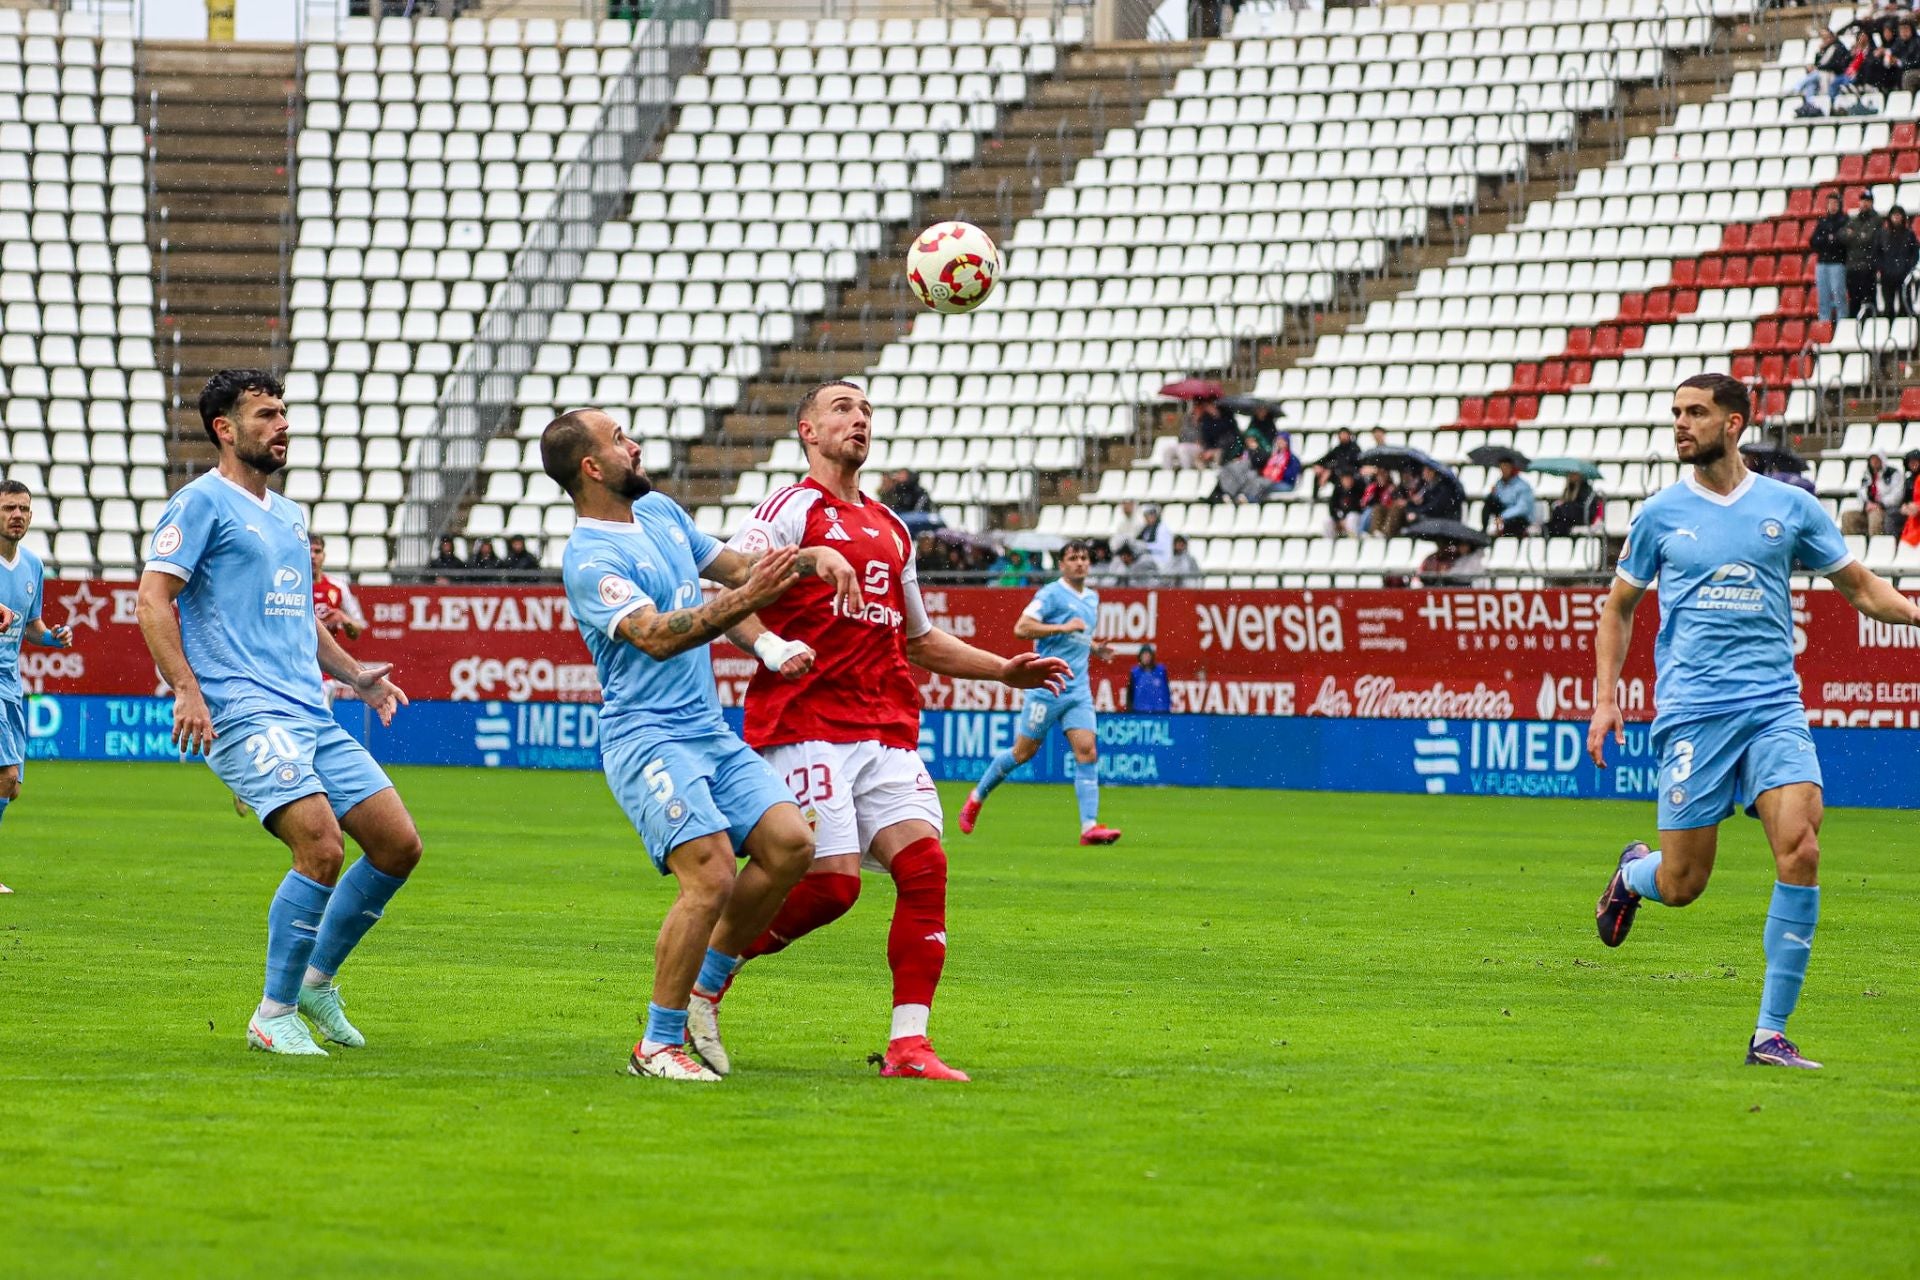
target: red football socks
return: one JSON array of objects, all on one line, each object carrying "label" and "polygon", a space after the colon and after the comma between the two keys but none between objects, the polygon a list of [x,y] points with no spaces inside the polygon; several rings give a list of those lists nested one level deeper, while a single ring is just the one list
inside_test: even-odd
[{"label": "red football socks", "polygon": [[860,875],[826,874],[808,874],[791,889],[775,917],[761,935],[752,942],[742,954],[742,961],[780,951],[798,939],[834,921],[851,909],[860,894]]},{"label": "red football socks", "polygon": [[942,972],[946,953],[946,920],[947,858],[937,839],[930,837],[907,846],[892,860],[891,873],[896,885],[897,899],[888,941],[888,961],[894,977],[893,1001],[895,1005],[931,1005]]}]

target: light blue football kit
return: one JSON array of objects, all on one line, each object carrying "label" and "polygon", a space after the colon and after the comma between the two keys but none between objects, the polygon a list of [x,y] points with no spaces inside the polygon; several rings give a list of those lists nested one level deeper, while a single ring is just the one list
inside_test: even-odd
[{"label": "light blue football kit", "polygon": [[562,564],[569,605],[596,666],[602,686],[601,751],[607,782],[663,875],[672,849],[704,835],[727,831],[737,854],[748,835],[773,805],[792,802],[792,795],[762,759],[728,728],[721,713],[709,652],[704,644],[660,661],[616,636],[621,621],[648,605],[663,613],[695,606],[703,599],[698,574],[724,549],[719,541],[699,531],[674,500],[655,490],[633,503],[633,523],[580,519],[569,539]]},{"label": "light blue football kit", "polygon": [[[1077,617],[1086,624],[1083,630],[1044,635],[1036,639],[1037,654],[1066,661],[1071,672],[1059,695],[1040,687],[1026,691],[1017,728],[1020,735],[1042,743],[1056,724],[1065,731],[1080,730],[1094,732],[1096,723],[1089,681],[1089,666],[1099,615],[1099,594],[1090,587],[1077,591],[1058,578],[1038,591],[1022,613],[1048,625],[1064,625]],[[1083,832],[1096,824],[1099,802],[1098,765],[1074,762],[1074,788]],[[1008,749],[992,759],[972,792],[975,801],[983,801],[1019,766]]]},{"label": "light blue football kit", "polygon": [[[1749,473],[1730,495],[1718,495],[1689,475],[1650,499],[1635,519],[1617,569],[1618,578],[1635,587],[1657,586],[1660,625],[1655,648],[1657,713],[1651,736],[1660,765],[1659,829],[1670,831],[1714,826],[1742,806],[1751,815],[1756,797],[1773,788],[1823,780],[1795,677],[1791,577],[1796,568],[1823,576],[1837,572],[1853,560],[1835,523],[1814,497],[1801,489]],[[1775,882],[1762,937],[1766,964],[1754,1043],[1783,1032],[1803,984],[1819,914],[1819,887]],[[1625,887],[1647,901],[1660,902],[1657,873],[1663,859],[1658,851],[1623,864]]]},{"label": "light blue football kit", "polygon": [[1817,501],[1803,490],[1751,474],[1725,498],[1702,487],[1691,475],[1648,500],[1631,528],[1616,573],[1636,588],[1657,585],[1660,623],[1655,649],[1657,714],[1652,733],[1660,765],[1659,828],[1669,830],[1713,826],[1765,790],[1795,782],[1822,782],[1794,671],[1791,576],[1796,567],[1823,576],[1837,571],[1852,560],[1839,529]]},{"label": "light blue football kit", "polygon": [[[311,585],[311,559],[304,516],[296,504],[270,490],[262,500],[217,472],[207,472],[179,490],[166,507],[151,538],[145,571],[172,575],[186,584],[176,597],[184,654],[204,697],[217,736],[206,758],[213,771],[265,826],[280,809],[307,796],[324,793],[336,818],[393,784],[367,750],[340,727],[323,701]],[[331,979],[405,881],[381,872],[363,855],[330,887],[289,869],[270,904],[263,1015],[290,1012],[316,973]]]},{"label": "light blue football kit", "polygon": [[1062,659],[1072,669],[1064,689],[1057,696],[1042,688],[1026,691],[1019,732],[1030,738],[1043,740],[1055,724],[1066,730],[1096,728],[1088,672],[1093,640],[1099,617],[1099,596],[1091,587],[1077,592],[1059,579],[1040,589],[1023,613],[1047,625],[1061,625],[1077,618],[1085,623],[1085,630],[1040,636],[1035,649],[1041,656]]},{"label": "light blue football kit", "polygon": [[284,806],[308,795],[325,793],[336,816],[392,784],[364,747],[336,723],[323,700],[311,590],[311,561],[304,516],[296,504],[270,490],[264,503],[217,472],[206,473],[177,492],[166,508],[152,537],[145,569],[185,580],[177,599],[184,652],[208,706],[217,736],[207,758],[216,775],[264,821]]},{"label": "light blue football kit", "polygon": [[[14,765],[24,777],[27,742],[27,728],[23,687],[20,675],[21,651],[27,623],[41,616],[44,567],[34,552],[20,546],[13,561],[0,560],[0,604],[14,613],[13,624],[0,632],[0,767]],[[11,800],[0,797],[0,820]]]}]

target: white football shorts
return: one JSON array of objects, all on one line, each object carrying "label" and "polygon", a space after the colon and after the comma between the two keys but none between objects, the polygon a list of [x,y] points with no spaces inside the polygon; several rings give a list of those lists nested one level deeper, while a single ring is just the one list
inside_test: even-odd
[{"label": "white football shorts", "polygon": [[[916,819],[929,823],[938,835],[943,829],[942,806],[933,782],[917,753],[875,742],[839,743],[814,741],[769,747],[761,755],[792,792],[795,801],[816,832],[816,858],[867,852],[876,834],[889,826]],[[865,865],[878,868],[870,858]]]}]

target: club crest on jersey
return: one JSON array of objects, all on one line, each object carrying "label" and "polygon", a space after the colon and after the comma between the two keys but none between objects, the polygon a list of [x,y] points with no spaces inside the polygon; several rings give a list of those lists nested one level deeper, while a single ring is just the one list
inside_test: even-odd
[{"label": "club crest on jersey", "polygon": [[1784,529],[1780,521],[1769,517],[1761,523],[1761,531],[1763,538],[1770,543],[1777,543],[1784,536]]},{"label": "club crest on jersey", "polygon": [[825,540],[840,541],[852,541],[851,536],[840,523],[841,515],[837,508],[829,506],[823,510],[829,524],[824,536]]}]

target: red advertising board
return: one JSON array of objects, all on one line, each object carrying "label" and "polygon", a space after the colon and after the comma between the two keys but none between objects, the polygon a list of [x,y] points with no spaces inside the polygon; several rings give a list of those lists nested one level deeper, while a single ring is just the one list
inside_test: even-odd
[{"label": "red advertising board", "polygon": [[[1152,641],[1170,674],[1175,713],[1396,718],[1585,719],[1592,708],[1594,628],[1605,593],[1601,589],[1494,590],[1151,591],[1103,589],[1100,632],[1123,656],[1093,668],[1094,695],[1101,709],[1123,709],[1127,667],[1138,644]],[[351,648],[364,659],[391,661],[412,698],[466,701],[595,701],[599,683],[557,588],[365,587],[358,592],[372,629]],[[1920,728],[1920,631],[1864,620],[1831,590],[1795,596],[1795,643],[1806,702],[1817,725]],[[153,694],[160,686],[139,635],[131,583],[49,582],[45,613],[49,623],[69,622],[77,632],[74,652],[27,648],[21,665],[29,690],[48,693]],[[1007,653],[1017,648],[1013,626],[1032,593],[1009,589],[930,588],[923,595],[936,624],[971,642]],[[1619,692],[1628,719],[1645,720],[1653,715],[1652,646],[1657,600],[1650,597],[1636,624],[1637,640]],[[999,686],[928,676],[922,687],[928,707],[962,710],[1011,709],[1020,696]],[[738,703],[755,661],[722,643],[713,649],[723,702]]]}]

